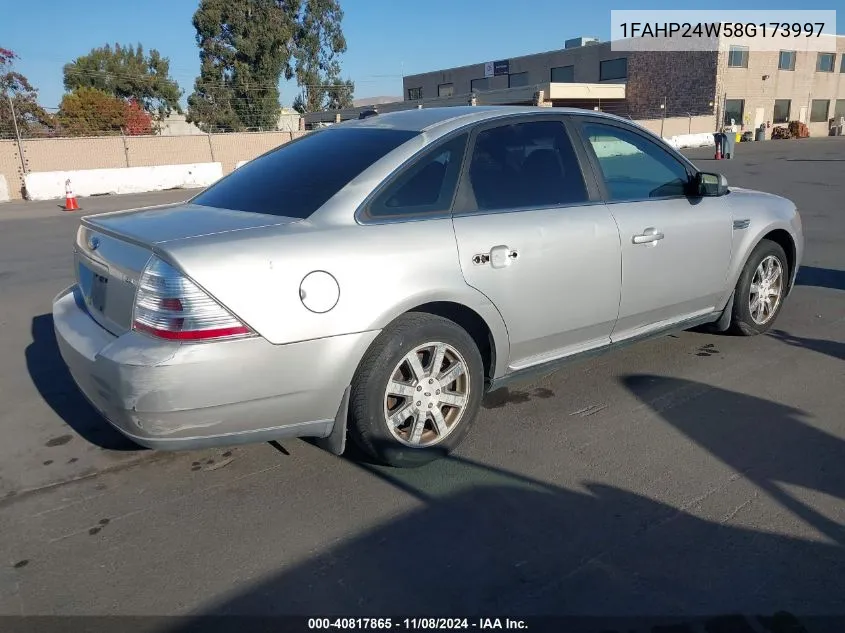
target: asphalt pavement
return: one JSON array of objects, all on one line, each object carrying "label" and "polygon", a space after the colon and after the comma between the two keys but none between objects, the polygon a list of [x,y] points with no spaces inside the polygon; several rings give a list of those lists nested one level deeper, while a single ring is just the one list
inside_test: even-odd
[{"label": "asphalt pavement", "polygon": [[[105,425],[76,392],[56,350],[50,314],[51,299],[72,281],[71,244],[80,213],[61,212],[57,202],[0,204],[0,615],[298,615],[382,617],[386,615],[521,616],[544,614],[710,618],[711,631],[764,631],[769,621],[720,619],[719,615],[743,613],[799,619],[808,630],[834,630],[811,616],[845,615],[845,293],[845,138],[739,143],[734,160],[716,162],[707,148],[687,152],[703,168],[724,173],[732,184],[783,194],[796,202],[804,220],[806,252],[798,284],[771,334],[750,339],[686,331],[568,367],[538,381],[491,394],[469,438],[454,457],[414,470],[392,470],[333,456],[301,440],[177,454],[140,450]],[[81,199],[84,214],[186,199],[190,192]],[[167,620],[160,630],[178,630],[186,621]]]}]

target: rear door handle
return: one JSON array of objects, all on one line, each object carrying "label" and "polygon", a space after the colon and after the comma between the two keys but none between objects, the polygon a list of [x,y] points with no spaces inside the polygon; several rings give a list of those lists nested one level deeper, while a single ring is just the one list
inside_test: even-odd
[{"label": "rear door handle", "polygon": [[511,265],[518,258],[518,252],[505,245],[498,245],[491,248],[489,255],[491,259],[489,259],[491,267],[496,268],[503,268]]},{"label": "rear door handle", "polygon": [[488,253],[480,253],[473,256],[471,261],[476,265],[484,265],[489,263],[494,268],[502,268],[508,266],[519,257],[519,253],[515,250],[511,249],[507,246],[503,245],[493,247]]},{"label": "rear door handle", "polygon": [[642,234],[636,235],[633,236],[632,241],[635,244],[654,244],[656,241],[664,239],[664,233],[657,231],[654,227],[650,227],[645,229]]}]

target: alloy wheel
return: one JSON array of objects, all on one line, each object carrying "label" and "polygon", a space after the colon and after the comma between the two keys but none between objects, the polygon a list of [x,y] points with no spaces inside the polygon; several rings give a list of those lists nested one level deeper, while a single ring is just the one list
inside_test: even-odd
[{"label": "alloy wheel", "polygon": [[387,427],[393,437],[402,444],[416,448],[428,447],[440,443],[457,427],[465,412],[469,399],[471,385],[466,361],[459,351],[452,346],[441,342],[430,342],[418,346],[404,356],[392,373],[385,390],[384,403],[384,414]]},{"label": "alloy wheel", "polygon": [[764,325],[771,320],[779,307],[783,293],[783,267],[781,261],[773,255],[768,255],[759,264],[752,279],[749,296],[749,310],[752,320],[759,325]]}]

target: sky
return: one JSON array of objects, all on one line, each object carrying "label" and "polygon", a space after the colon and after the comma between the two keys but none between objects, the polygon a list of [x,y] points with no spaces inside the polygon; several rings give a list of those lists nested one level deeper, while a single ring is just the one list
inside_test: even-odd
[{"label": "sky", "polygon": [[[339,0],[345,14],[343,26],[349,48],[342,58],[343,75],[356,82],[355,97],[389,96],[402,97],[402,74],[411,74],[563,48],[565,39],[589,35],[606,41],[610,35],[610,10],[615,9],[667,9],[694,8],[676,0],[628,2],[601,0],[578,2],[567,0],[371,0]],[[22,2],[0,0],[7,7],[0,10],[0,47],[12,49],[21,57],[16,66],[39,90],[39,100],[44,107],[57,107],[63,94],[62,65],[106,43],[141,44],[147,49],[156,49],[170,59],[171,75],[185,92],[183,102],[191,92],[200,65],[192,19],[198,0],[29,0]],[[795,0],[746,0],[739,6],[735,0],[709,0],[702,9],[796,10]],[[830,0],[813,4],[812,9],[838,10],[842,15],[837,33],[845,33],[845,0]],[[281,82],[281,104],[289,106],[298,90],[294,82]]]}]

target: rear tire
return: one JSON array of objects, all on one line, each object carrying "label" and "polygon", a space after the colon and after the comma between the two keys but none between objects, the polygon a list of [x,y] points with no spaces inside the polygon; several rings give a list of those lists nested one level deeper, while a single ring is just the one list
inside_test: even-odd
[{"label": "rear tire", "polygon": [[786,255],[781,245],[769,240],[762,240],[751,253],[736,285],[731,323],[729,331],[735,335],[752,336],[764,333],[772,327],[783,305],[789,282],[789,269]]},{"label": "rear tire", "polygon": [[350,437],[368,456],[381,463],[397,467],[417,467],[449,454],[461,443],[478,414],[484,390],[483,361],[475,343],[465,330],[450,320],[426,313],[411,312],[401,316],[379,335],[364,356],[353,379],[350,401]]}]

